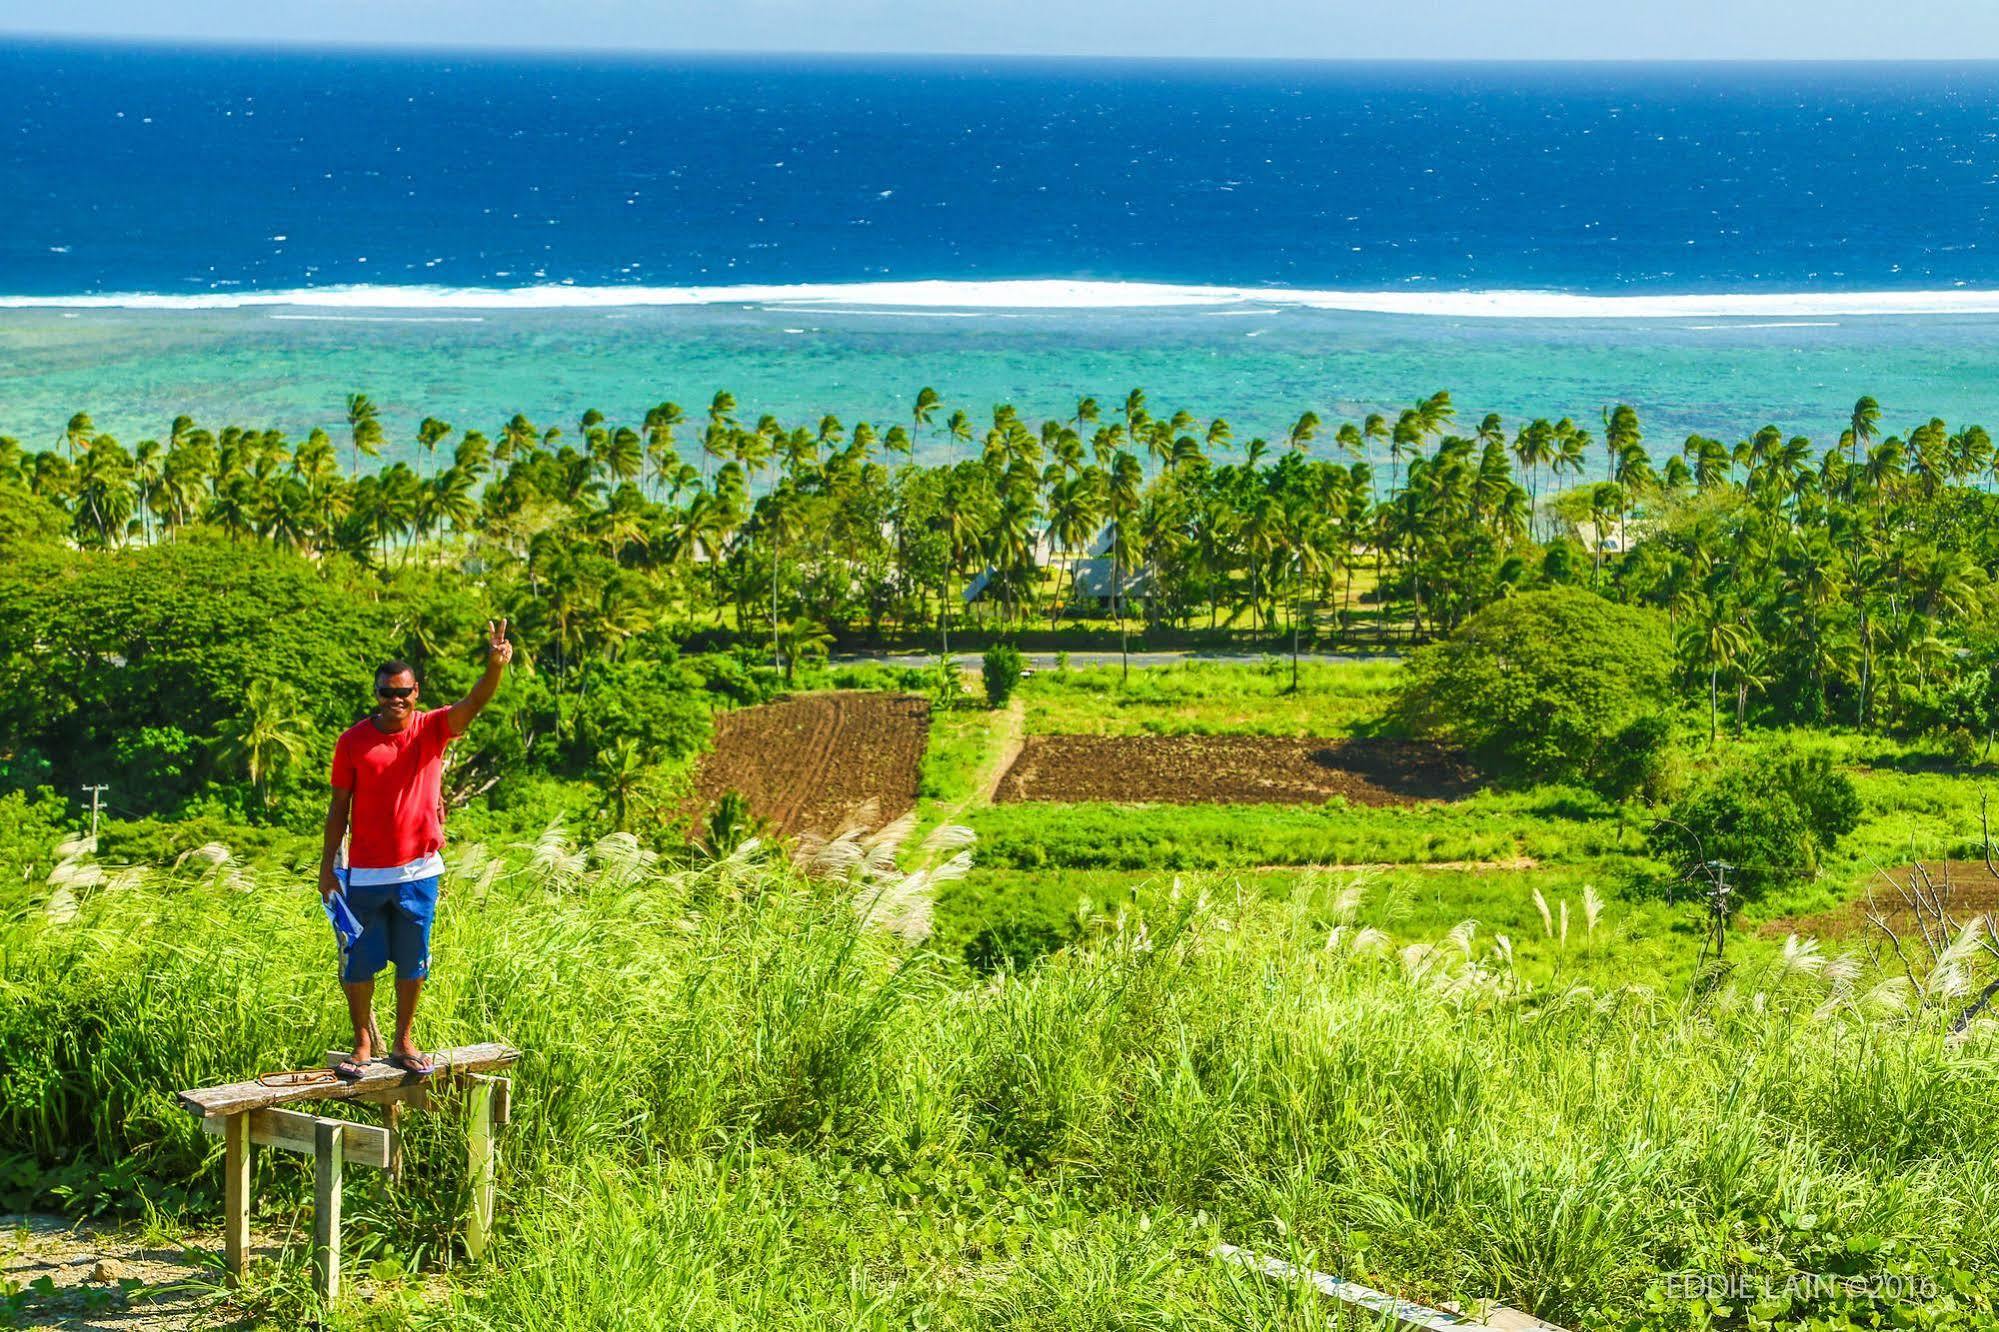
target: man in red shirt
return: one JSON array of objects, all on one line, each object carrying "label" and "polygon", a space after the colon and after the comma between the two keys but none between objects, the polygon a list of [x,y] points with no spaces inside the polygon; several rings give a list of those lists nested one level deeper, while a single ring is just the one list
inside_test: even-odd
[{"label": "man in red shirt", "polygon": [[[412,1042],[411,1029],[422,982],[428,971],[430,932],[443,868],[441,779],[445,746],[467,728],[496,693],[512,654],[505,619],[487,625],[489,648],[484,674],[467,696],[446,708],[418,712],[419,689],[411,668],[400,660],[384,663],[375,674],[376,709],[337,738],[331,770],[332,795],[325,825],[319,885],[323,898],[342,895],[363,929],[343,952],[342,980],[355,1033],[352,1056],[334,1071],[346,1081],[362,1077],[366,1061],[381,1058],[419,1077],[431,1073],[433,1062]],[[374,977],[393,960],[396,970],[396,1021],[394,1042],[383,1051],[373,1018]],[[347,842],[345,865],[338,863],[343,837]]]}]

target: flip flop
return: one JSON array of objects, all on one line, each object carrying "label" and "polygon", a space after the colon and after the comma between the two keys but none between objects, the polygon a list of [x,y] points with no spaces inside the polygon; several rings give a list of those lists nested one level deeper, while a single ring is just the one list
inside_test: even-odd
[{"label": "flip flop", "polygon": [[349,1059],[339,1062],[332,1070],[335,1077],[343,1082],[351,1083],[358,1081],[366,1075],[365,1063]]},{"label": "flip flop", "polygon": [[428,1054],[408,1055],[393,1053],[386,1056],[386,1060],[391,1066],[420,1077],[428,1077],[435,1071],[435,1062]]}]

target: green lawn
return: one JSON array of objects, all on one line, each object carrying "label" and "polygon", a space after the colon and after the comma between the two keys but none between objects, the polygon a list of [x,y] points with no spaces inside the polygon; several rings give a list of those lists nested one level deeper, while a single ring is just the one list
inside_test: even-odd
[{"label": "green lawn", "polygon": [[1023,684],[1029,734],[1245,734],[1337,737],[1378,727],[1391,700],[1400,665],[1391,661],[1355,663],[1301,663],[1298,691],[1290,690],[1290,664],[1279,657],[1258,664],[1194,662],[1134,670],[1127,684],[1116,666],[1038,672]]},{"label": "green lawn", "polygon": [[1342,804],[1164,805],[1024,802],[978,807],[969,822],[979,835],[978,862],[992,868],[1163,869],[1240,868],[1279,865],[1410,863],[1574,859],[1628,853],[1641,847],[1642,825],[1628,822],[1624,812],[1586,793],[1549,787],[1525,793],[1484,792],[1458,802],[1378,807]]}]

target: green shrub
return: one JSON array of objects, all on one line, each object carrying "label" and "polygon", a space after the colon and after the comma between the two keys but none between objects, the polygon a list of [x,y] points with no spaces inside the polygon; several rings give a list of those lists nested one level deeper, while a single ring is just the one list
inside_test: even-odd
[{"label": "green shrub", "polygon": [[710,736],[712,695],[699,674],[686,670],[669,654],[656,659],[634,658],[593,664],[589,670],[589,687],[572,705],[573,732],[578,761],[625,741],[633,741],[648,759],[682,759],[707,745]]},{"label": "green shrub", "polygon": [[1858,824],[1861,804],[1853,782],[1824,755],[1789,753],[1772,760],[1738,762],[1715,772],[1676,802],[1652,834],[1655,848],[1683,875],[1700,873],[1703,862],[1718,861],[1728,865],[1728,881],[1738,900],[1753,902],[1770,891],[1815,876],[1822,856]]},{"label": "green shrub", "polygon": [[988,648],[983,656],[982,673],[988,705],[994,708],[1004,707],[1008,703],[1023,674],[1023,661],[1021,652],[1011,644],[1000,643]]},{"label": "green shrub", "polygon": [[1666,710],[1673,657],[1666,621],[1654,612],[1614,604],[1583,590],[1558,588],[1521,594],[1490,605],[1467,620],[1452,637],[1412,653],[1403,678],[1397,711],[1411,730],[1462,746],[1492,775],[1528,782],[1583,783],[1615,795],[1639,788],[1666,741],[1667,731],[1653,719]]}]

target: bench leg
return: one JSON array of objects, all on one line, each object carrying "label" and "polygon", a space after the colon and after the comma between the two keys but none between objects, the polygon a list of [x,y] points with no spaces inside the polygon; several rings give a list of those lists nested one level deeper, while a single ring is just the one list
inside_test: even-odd
[{"label": "bench leg", "polygon": [[400,1184],[403,1171],[402,1123],[405,1107],[401,1102],[391,1102],[383,1107],[386,1126],[391,1136],[390,1154],[388,1172],[392,1184]]},{"label": "bench leg", "polygon": [[313,1256],[316,1289],[324,1300],[331,1302],[338,1298],[340,1285],[340,1224],[344,1148],[339,1123],[321,1120],[315,1127],[315,1202]]},{"label": "bench leg", "polygon": [[494,1085],[491,1081],[474,1079],[468,1090],[468,1175],[471,1196],[465,1243],[468,1256],[476,1263],[487,1246],[494,1220],[496,1187],[495,1178],[493,1110]]},{"label": "bench leg", "polygon": [[225,1258],[229,1285],[240,1286],[249,1250],[251,1144],[249,1136],[249,1117],[247,1113],[236,1113],[225,1120]]}]

